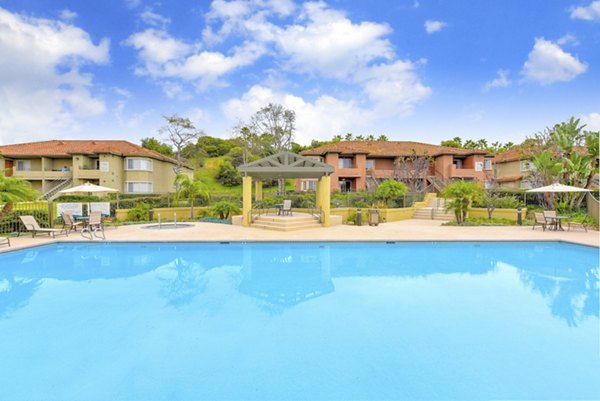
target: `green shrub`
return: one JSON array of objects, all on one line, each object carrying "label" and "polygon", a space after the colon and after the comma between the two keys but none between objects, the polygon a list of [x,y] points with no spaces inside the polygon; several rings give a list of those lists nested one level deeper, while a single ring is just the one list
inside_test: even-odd
[{"label": "green shrub", "polygon": [[231,162],[225,160],[220,163],[217,171],[216,178],[218,182],[225,186],[233,186],[240,185],[242,180],[237,169],[233,166]]},{"label": "green shrub", "polygon": [[213,204],[210,208],[210,210],[214,216],[220,219],[228,219],[234,214],[240,213],[240,208],[236,205],[230,202],[225,201],[221,201]]},{"label": "green shrub", "polygon": [[27,215],[31,215],[37,220],[41,227],[46,228],[50,225],[48,223],[49,217],[48,210],[14,210],[4,217],[5,218],[0,219],[0,232],[6,234],[8,233],[19,232],[19,231],[24,232],[26,231],[22,224],[19,216]]},{"label": "green shrub", "polygon": [[128,210],[127,219],[130,221],[149,221],[150,219],[149,215],[150,207],[148,204],[142,203]]}]

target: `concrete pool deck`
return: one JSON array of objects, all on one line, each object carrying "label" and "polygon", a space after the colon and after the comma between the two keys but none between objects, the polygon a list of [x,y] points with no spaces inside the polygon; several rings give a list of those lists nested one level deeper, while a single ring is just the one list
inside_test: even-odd
[{"label": "concrete pool deck", "polygon": [[[381,224],[377,226],[364,226],[342,225],[326,228],[317,228],[298,231],[284,232],[213,223],[192,223],[194,227],[165,230],[151,230],[143,229],[143,225],[131,225],[106,228],[106,241],[247,241],[563,241],[592,246],[600,247],[600,232],[591,230],[557,231],[543,231],[539,226],[533,231],[531,226],[460,227],[454,226],[443,226],[441,221],[412,219],[403,221]],[[4,252],[54,242],[74,241],[91,242],[76,232],[71,232],[68,237],[61,236],[54,239],[44,235],[33,238],[28,234],[11,238],[11,247],[1,245],[0,252]],[[95,243],[103,240],[95,238]]]}]

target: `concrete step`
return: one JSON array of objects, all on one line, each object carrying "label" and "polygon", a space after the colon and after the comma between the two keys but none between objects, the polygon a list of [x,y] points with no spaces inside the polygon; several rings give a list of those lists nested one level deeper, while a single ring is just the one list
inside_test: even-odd
[{"label": "concrete step", "polygon": [[255,217],[252,227],[280,231],[290,231],[307,229],[318,228],[322,226],[315,217],[309,214],[297,213],[291,216],[287,215],[286,216],[276,215],[263,215]]},{"label": "concrete step", "polygon": [[433,210],[433,220],[441,220],[448,221],[454,219],[454,214],[445,212],[445,209],[437,208],[426,207],[422,208],[418,208],[413,216],[414,219],[423,219],[432,220],[432,208]]}]

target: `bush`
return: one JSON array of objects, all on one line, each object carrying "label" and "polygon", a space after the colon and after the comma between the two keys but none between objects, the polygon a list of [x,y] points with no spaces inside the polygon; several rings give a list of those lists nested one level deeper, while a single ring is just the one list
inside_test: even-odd
[{"label": "bush", "polygon": [[130,221],[150,221],[149,215],[150,205],[143,203],[132,208],[128,211],[127,218]]},{"label": "bush", "polygon": [[49,215],[47,210],[14,210],[0,220],[0,232],[3,233],[25,232],[26,231],[22,224],[19,216],[28,215],[32,215],[37,220],[41,227],[46,228],[49,226],[48,223]]},{"label": "bush", "polygon": [[240,185],[242,181],[238,171],[230,162],[225,160],[220,163],[218,169],[216,176],[217,181],[226,186],[233,186]]},{"label": "bush", "polygon": [[220,219],[230,219],[231,215],[240,213],[240,208],[236,205],[230,202],[225,201],[221,201],[214,204],[210,207],[210,209],[214,216]]},{"label": "bush", "polygon": [[392,200],[400,198],[407,192],[407,188],[406,184],[396,181],[392,179],[388,179],[383,182],[377,187],[376,194],[376,198],[381,199],[386,205],[390,205]]}]

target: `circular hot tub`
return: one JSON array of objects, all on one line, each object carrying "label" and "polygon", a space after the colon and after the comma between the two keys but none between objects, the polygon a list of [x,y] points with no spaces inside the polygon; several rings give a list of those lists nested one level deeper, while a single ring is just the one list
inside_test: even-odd
[{"label": "circular hot tub", "polygon": [[165,230],[180,229],[192,227],[194,226],[193,224],[185,223],[163,223],[161,224],[155,224],[142,227],[143,229],[156,230]]}]

